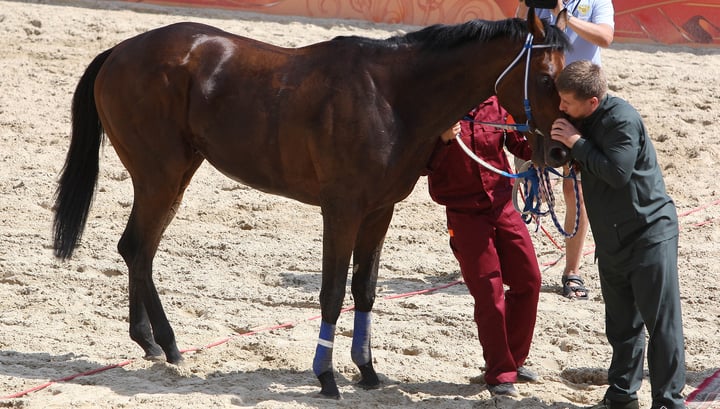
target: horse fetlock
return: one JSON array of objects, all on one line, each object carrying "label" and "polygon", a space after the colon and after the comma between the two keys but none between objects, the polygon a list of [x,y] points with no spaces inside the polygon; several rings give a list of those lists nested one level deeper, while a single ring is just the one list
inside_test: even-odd
[{"label": "horse fetlock", "polygon": [[145,326],[139,325],[137,326],[131,326],[129,331],[131,339],[137,343],[143,350],[145,354],[144,359],[149,360],[162,360],[164,356],[164,351],[158,344],[154,342],[151,333],[147,331]]}]

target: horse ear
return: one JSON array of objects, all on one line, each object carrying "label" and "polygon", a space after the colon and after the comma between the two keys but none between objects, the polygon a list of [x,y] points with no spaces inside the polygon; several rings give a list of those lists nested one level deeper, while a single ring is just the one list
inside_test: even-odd
[{"label": "horse ear", "polygon": [[529,31],[533,36],[541,42],[545,39],[545,32],[543,24],[539,17],[536,15],[534,7],[529,7],[527,17],[527,22]]},{"label": "horse ear", "polygon": [[568,23],[568,13],[567,9],[563,9],[558,15],[556,19],[556,24],[555,24],[560,30],[565,31],[566,28]]}]

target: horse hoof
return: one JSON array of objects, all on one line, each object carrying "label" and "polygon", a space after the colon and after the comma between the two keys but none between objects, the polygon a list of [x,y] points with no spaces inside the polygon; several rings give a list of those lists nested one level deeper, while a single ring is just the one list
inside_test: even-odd
[{"label": "horse hoof", "polygon": [[148,361],[155,362],[160,362],[164,361],[164,355],[146,355],[142,358]]},{"label": "horse hoof", "polygon": [[367,363],[358,367],[361,373],[361,379],[358,383],[359,386],[365,389],[378,389],[380,386],[380,381],[375,370],[374,369],[371,362]]},{"label": "horse hoof", "polygon": [[179,350],[174,346],[164,349],[165,356],[168,363],[177,365],[181,364],[184,358],[183,357]]},{"label": "horse hoof", "polygon": [[321,390],[319,396],[325,398],[340,400],[341,398],[340,393],[335,381],[333,371],[328,371],[319,375],[318,378],[321,384]]},{"label": "horse hoof", "polygon": [[338,401],[343,399],[341,395],[331,396],[325,395],[322,390],[321,392],[315,395],[316,398],[338,400]]},{"label": "horse hoof", "polygon": [[381,385],[382,384],[378,381],[368,381],[364,379],[362,379],[356,384],[360,387],[366,390],[370,390],[379,389]]},{"label": "horse hoof", "polygon": [[167,362],[171,364],[180,366],[184,364],[184,359],[181,354],[176,357],[172,358],[169,355],[167,358]]}]

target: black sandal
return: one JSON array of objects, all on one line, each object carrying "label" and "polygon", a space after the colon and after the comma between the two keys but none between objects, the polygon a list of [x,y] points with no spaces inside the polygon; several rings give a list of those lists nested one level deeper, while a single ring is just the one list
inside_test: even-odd
[{"label": "black sandal", "polygon": [[[567,276],[562,276],[562,295],[567,298],[572,299],[584,300],[588,300],[589,296],[589,292],[584,285],[584,281],[580,276],[576,275],[569,275]],[[583,295],[578,295],[579,292]]]}]

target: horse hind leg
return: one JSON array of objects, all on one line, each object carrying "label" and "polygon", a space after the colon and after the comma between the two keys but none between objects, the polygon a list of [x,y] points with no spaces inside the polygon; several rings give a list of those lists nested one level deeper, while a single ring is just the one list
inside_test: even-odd
[{"label": "horse hind leg", "polygon": [[129,278],[129,336],[144,349],[146,359],[159,359],[164,352],[166,360],[171,363],[178,363],[182,361],[182,356],[177,347],[174,333],[165,313],[152,278],[152,263],[164,231],[174,217],[186,188],[203,159],[199,157],[195,157],[175,172],[153,170],[142,172],[132,172],[134,188],[134,204],[126,228],[118,244],[118,250],[128,266]]},{"label": "horse hind leg", "polygon": [[361,379],[357,384],[366,389],[374,389],[380,387],[380,381],[373,366],[371,346],[371,312],[374,304],[380,256],[385,236],[393,214],[394,205],[381,209],[367,216],[363,222],[359,230],[353,255],[352,295],[355,301],[355,310],[354,327],[351,354],[352,360],[358,367],[361,373]]}]

